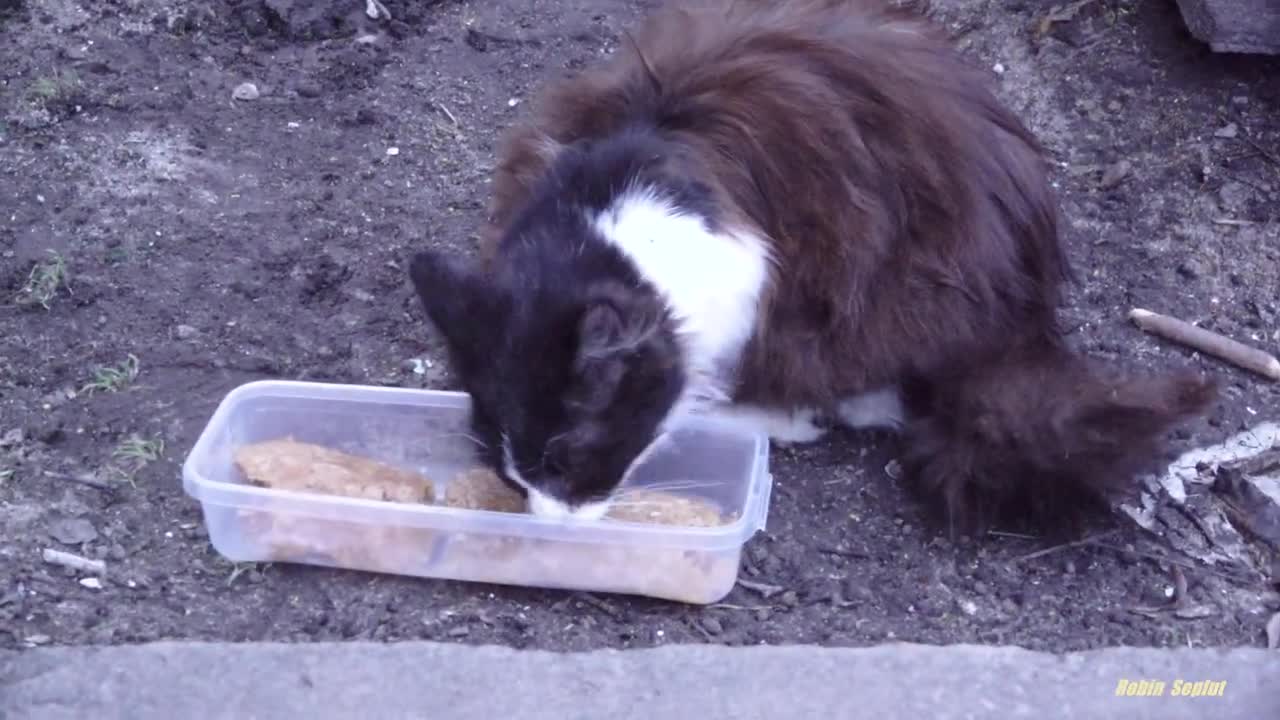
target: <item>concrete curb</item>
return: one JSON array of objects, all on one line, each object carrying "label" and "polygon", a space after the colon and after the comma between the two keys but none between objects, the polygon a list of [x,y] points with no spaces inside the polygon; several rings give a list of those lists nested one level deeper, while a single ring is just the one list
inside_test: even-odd
[{"label": "concrete curb", "polygon": [[[929,718],[1126,718],[1245,720],[1280,717],[1280,653],[1255,648],[1174,650],[1119,648],[1055,655],[1008,647],[893,644],[867,648],[672,646],[651,649],[561,654],[494,647],[418,642],[393,643],[237,644],[163,642],[136,646],[45,648],[0,653],[0,716],[3,720],[269,718],[391,718],[565,720],[580,718],[616,720],[874,717],[878,720]],[[1163,696],[1116,696],[1120,681],[1163,681]],[[1175,696],[1182,683],[1204,680],[1222,684],[1220,696]]]}]

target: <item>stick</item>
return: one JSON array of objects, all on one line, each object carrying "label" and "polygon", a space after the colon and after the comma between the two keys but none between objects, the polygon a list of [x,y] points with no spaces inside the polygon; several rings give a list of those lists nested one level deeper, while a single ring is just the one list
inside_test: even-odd
[{"label": "stick", "polygon": [[1260,349],[1249,346],[1214,332],[1196,327],[1184,321],[1142,309],[1136,308],[1130,311],[1129,316],[1139,328],[1147,332],[1201,351],[1274,380],[1280,380],[1280,360]]},{"label": "stick", "polygon": [[77,555],[45,547],[42,552],[44,561],[53,564],[92,574],[103,575],[106,571],[106,566],[103,561],[90,559]]}]

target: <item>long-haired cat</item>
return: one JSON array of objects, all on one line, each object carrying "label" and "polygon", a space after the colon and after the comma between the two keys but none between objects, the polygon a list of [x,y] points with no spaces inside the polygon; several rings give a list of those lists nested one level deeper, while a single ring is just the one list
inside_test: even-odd
[{"label": "long-haired cat", "polygon": [[527,121],[509,132],[499,158],[481,264],[472,267],[441,252],[421,251],[411,262],[411,279],[473,403],[475,433],[494,469],[528,495],[533,513],[599,517],[611,493],[682,412],[717,411],[754,423],[779,441],[815,441],[831,419],[851,427],[888,427],[901,433],[904,482],[953,530],[1020,518],[1059,528],[1157,459],[1165,432],[1212,402],[1215,385],[1189,373],[1139,377],[1100,367],[1068,349],[1054,319],[1062,285],[1072,278],[1059,234],[1055,202],[1038,142],[920,11],[868,0],[711,0],[660,8],[604,65],[551,85]]}]

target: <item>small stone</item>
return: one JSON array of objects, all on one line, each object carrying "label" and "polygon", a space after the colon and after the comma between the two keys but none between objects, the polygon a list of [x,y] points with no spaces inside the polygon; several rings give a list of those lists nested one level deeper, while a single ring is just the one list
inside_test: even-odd
[{"label": "small stone", "polygon": [[1177,609],[1173,614],[1180,619],[1203,619],[1217,614],[1217,609],[1210,605],[1189,605]]},{"label": "small stone", "polygon": [[1112,189],[1122,184],[1132,171],[1132,164],[1127,160],[1122,159],[1108,166],[1104,171],[1100,180],[1099,184],[1102,189]]},{"label": "small stone", "polygon": [[469,635],[470,631],[466,626],[456,626],[447,631],[447,636],[453,638],[460,638]]},{"label": "small stone", "polygon": [[1203,276],[1206,270],[1205,263],[1198,258],[1191,257],[1179,264],[1177,268],[1177,272],[1184,277],[1188,279],[1196,279]]},{"label": "small stone", "polygon": [[998,62],[993,65],[993,70],[996,74],[1000,75],[1004,74],[1006,70],[1005,66],[1001,63]]},{"label": "small stone", "polygon": [[112,545],[108,550],[108,558],[115,561],[122,561],[127,557],[127,553],[123,546],[117,543]]},{"label": "small stone", "polygon": [[48,530],[50,536],[59,542],[68,545],[79,545],[96,539],[99,535],[90,521],[80,518],[62,518],[51,523]]},{"label": "small stone", "polygon": [[102,587],[101,581],[95,577],[87,577],[79,580],[79,584],[90,589],[101,589]]},{"label": "small stone", "polygon": [[246,82],[236,86],[233,90],[232,95],[233,99],[245,101],[251,101],[260,98],[260,92],[257,86],[251,82]]},{"label": "small stone", "polygon": [[960,609],[967,615],[972,616],[976,614],[978,610],[977,604],[970,600],[966,599],[960,603]]},{"label": "small stone", "polygon": [[1220,206],[1225,210],[1236,210],[1244,207],[1252,193],[1251,189],[1243,183],[1235,181],[1230,181],[1223,184],[1218,193]]},{"label": "small stone", "polygon": [[5,433],[0,439],[0,448],[5,448],[18,446],[23,442],[25,435],[22,428],[13,428]]},{"label": "small stone", "polygon": [[310,81],[303,81],[297,85],[296,90],[299,96],[306,98],[314,98],[322,95],[322,88],[318,83]]},{"label": "small stone", "polygon": [[25,642],[30,645],[43,645],[49,643],[53,639],[49,636],[44,634],[33,634],[25,638]]},{"label": "small stone", "polygon": [[400,148],[392,146],[386,149],[386,156],[398,156],[400,152]]},{"label": "small stone", "polygon": [[974,591],[980,595],[986,595],[990,594],[990,589],[988,585],[980,580],[975,582],[974,587]]},{"label": "small stone", "polygon": [[799,605],[799,601],[797,593],[793,590],[789,590],[780,595],[780,601],[785,605],[789,607],[795,607]]},{"label": "small stone", "polygon": [[718,635],[723,632],[723,625],[719,620],[713,617],[707,617],[702,619],[701,624],[704,629],[710,634],[714,635]]},{"label": "small stone", "polygon": [[1239,135],[1238,124],[1231,122],[1214,132],[1214,136],[1218,138],[1229,139],[1235,138]]},{"label": "small stone", "polygon": [[190,325],[180,324],[175,328],[175,333],[178,338],[184,340],[193,338],[200,333],[198,329]]}]

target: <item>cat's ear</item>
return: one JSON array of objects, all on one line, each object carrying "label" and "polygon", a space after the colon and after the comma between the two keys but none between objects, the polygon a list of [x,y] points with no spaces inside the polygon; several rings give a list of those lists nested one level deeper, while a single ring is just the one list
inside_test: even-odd
[{"label": "cat's ear", "polygon": [[491,280],[463,264],[460,259],[441,251],[427,250],[416,253],[410,262],[409,275],[416,292],[429,319],[453,351],[470,360],[482,355],[486,347],[490,347],[503,332],[505,299],[503,291]]},{"label": "cat's ear", "polygon": [[599,409],[611,400],[634,358],[640,354],[654,348],[665,318],[663,305],[652,292],[613,283],[596,286],[589,295],[579,318],[575,368],[577,375],[577,401],[580,406]]}]

